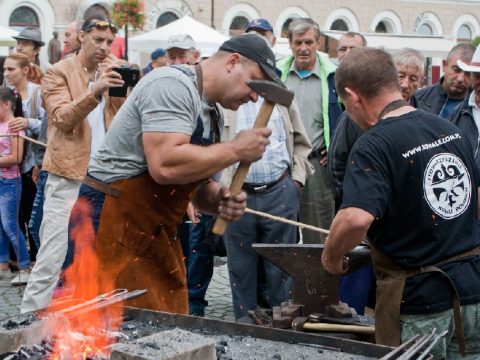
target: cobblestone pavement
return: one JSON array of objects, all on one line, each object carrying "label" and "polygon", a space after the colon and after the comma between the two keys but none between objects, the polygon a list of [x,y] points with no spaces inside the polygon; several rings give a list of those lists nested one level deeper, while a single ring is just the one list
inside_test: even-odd
[{"label": "cobblestone pavement", "polygon": [[[227,266],[223,259],[217,259],[212,280],[208,289],[206,297],[209,305],[206,309],[206,317],[222,320],[234,321],[233,311],[230,286],[229,282]],[[25,286],[10,286],[10,279],[5,280],[0,280],[0,319],[12,315],[18,314]]]}]

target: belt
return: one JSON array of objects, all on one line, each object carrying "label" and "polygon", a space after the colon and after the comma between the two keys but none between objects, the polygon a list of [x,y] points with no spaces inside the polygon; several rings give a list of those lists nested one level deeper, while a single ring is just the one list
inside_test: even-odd
[{"label": "belt", "polygon": [[261,183],[257,184],[251,183],[244,183],[242,187],[245,191],[252,193],[261,193],[265,192],[271,188],[279,183],[289,175],[289,173],[288,168],[278,179],[272,182],[268,183]]},{"label": "belt", "polygon": [[117,189],[103,182],[92,177],[87,174],[84,178],[82,182],[83,183],[92,188],[105,194],[115,197],[119,197],[120,193],[121,192]]},{"label": "belt", "polygon": [[310,151],[312,152],[308,155],[308,159],[310,159],[320,157],[322,156],[321,152],[325,150],[325,148],[319,148],[321,149],[317,149]]}]

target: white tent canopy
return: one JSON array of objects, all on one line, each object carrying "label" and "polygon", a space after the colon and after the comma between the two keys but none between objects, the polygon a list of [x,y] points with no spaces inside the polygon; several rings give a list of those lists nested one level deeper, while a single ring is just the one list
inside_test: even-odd
[{"label": "white tent canopy", "polygon": [[[394,53],[405,47],[412,48],[419,51],[426,57],[435,57],[446,58],[447,54],[456,43],[452,40],[441,37],[430,36],[426,37],[411,35],[397,35],[389,34],[367,33],[361,33],[366,37],[368,47],[381,48],[390,53]],[[329,31],[324,31],[325,35],[332,37],[338,40],[345,32]]]},{"label": "white tent canopy", "polygon": [[197,47],[201,54],[201,56],[210,55],[215,52],[222,43],[228,39],[228,37],[188,16],[185,16],[177,20],[159,28],[149,32],[129,39],[128,43],[129,49],[129,59],[133,62],[140,62],[140,53],[144,53],[148,54],[148,59],[151,52],[160,47],[165,47],[170,36],[178,34],[189,34],[195,40]]},{"label": "white tent canopy", "polygon": [[2,26],[0,26],[0,46],[16,46],[16,40],[12,37],[18,35],[18,32],[9,28]]}]

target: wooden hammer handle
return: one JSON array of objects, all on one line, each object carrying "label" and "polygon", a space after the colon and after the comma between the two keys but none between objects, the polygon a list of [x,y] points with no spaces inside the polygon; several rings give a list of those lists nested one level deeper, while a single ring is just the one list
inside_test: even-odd
[{"label": "wooden hammer handle", "polygon": [[370,335],[375,335],[375,327],[371,326],[346,325],[341,324],[319,323],[306,323],[302,326],[304,330],[311,330],[325,332],[345,332],[361,334]]},{"label": "wooden hammer handle", "polygon": [[[250,163],[240,163],[233,177],[232,182],[229,189],[231,196],[235,196],[240,193],[246,176],[249,170]],[[274,104],[266,100],[265,99],[260,109],[254,124],[253,128],[259,128],[266,127],[268,123],[270,117],[273,111]],[[218,216],[212,230],[213,234],[222,235],[225,233],[228,223],[226,220]]]}]

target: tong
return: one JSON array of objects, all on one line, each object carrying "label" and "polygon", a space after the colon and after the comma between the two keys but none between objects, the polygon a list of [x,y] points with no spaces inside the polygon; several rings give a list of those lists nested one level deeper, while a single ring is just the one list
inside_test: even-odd
[{"label": "tong", "polygon": [[58,314],[62,314],[68,317],[76,317],[84,314],[90,311],[103,308],[119,302],[137,297],[145,294],[148,290],[145,289],[141,290],[128,291],[127,289],[115,289],[111,291],[100,295],[90,300],[81,303],[56,312]]}]

